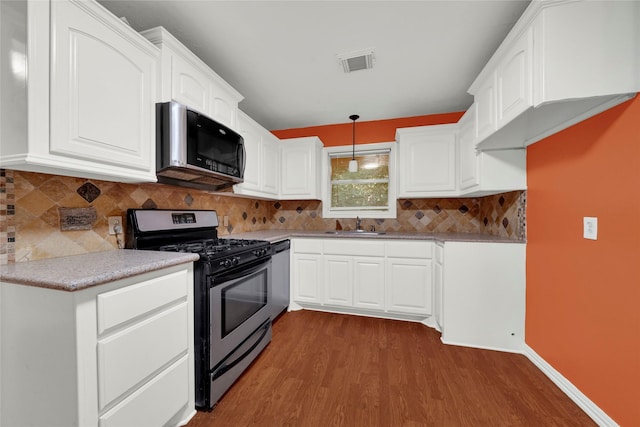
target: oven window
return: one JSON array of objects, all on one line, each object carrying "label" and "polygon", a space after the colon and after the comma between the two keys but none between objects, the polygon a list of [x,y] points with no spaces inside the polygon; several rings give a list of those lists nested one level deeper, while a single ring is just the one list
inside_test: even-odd
[{"label": "oven window", "polygon": [[222,318],[222,337],[224,338],[236,328],[267,304],[267,281],[268,269],[264,269],[237,282],[221,290]]}]

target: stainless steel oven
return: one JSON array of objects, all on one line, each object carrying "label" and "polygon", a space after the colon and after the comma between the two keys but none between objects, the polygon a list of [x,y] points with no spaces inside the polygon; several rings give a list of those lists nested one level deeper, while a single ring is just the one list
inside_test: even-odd
[{"label": "stainless steel oven", "polygon": [[135,210],[131,208],[127,214],[128,223],[126,244],[128,248],[199,253],[200,259],[194,263],[194,335],[195,393],[196,409],[211,410],[234,382],[268,344],[271,340],[272,252],[269,242],[257,240],[219,239],[217,235],[218,218],[216,211]]},{"label": "stainless steel oven", "polygon": [[208,277],[210,309],[209,321],[211,342],[210,347],[210,406],[216,403],[228,388],[242,373],[269,342],[271,337],[270,301],[271,258],[263,258],[252,264],[218,274],[212,275]]}]

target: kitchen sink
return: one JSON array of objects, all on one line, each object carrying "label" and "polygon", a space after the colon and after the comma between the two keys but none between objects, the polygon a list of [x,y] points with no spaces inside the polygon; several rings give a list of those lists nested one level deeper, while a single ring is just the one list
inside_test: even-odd
[{"label": "kitchen sink", "polygon": [[378,235],[383,235],[387,233],[385,232],[372,231],[360,230],[336,230],[334,231],[328,231],[324,232],[327,234],[344,235],[367,235],[371,236]]}]

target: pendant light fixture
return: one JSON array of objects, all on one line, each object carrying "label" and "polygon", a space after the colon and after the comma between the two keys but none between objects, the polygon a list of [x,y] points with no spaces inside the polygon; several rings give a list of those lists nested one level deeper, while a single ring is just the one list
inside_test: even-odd
[{"label": "pendant light fixture", "polygon": [[357,172],[358,170],[358,164],[356,160],[355,159],[355,123],[358,118],[359,120],[359,115],[352,115],[348,118],[353,121],[352,134],[352,147],[353,145],[352,154],[352,158],[349,162],[348,168],[349,172]]}]

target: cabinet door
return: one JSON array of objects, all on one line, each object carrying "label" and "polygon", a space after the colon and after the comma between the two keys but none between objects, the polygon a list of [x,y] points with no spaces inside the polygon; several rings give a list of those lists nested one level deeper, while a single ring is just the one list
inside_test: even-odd
[{"label": "cabinet door", "polygon": [[527,30],[518,40],[506,54],[502,61],[498,66],[496,71],[497,93],[497,121],[496,126],[498,129],[512,120],[532,105],[531,93],[532,87],[532,73],[531,64],[532,50],[531,46],[532,34],[531,30]]},{"label": "cabinet door", "polygon": [[324,260],[324,265],[325,273],[324,277],[325,289],[324,301],[326,305],[348,306],[352,306],[353,300],[353,262],[352,257],[336,255],[325,255]]},{"label": "cabinet door", "polygon": [[233,129],[236,129],[236,120],[238,108],[238,104],[233,95],[229,94],[224,88],[214,82],[211,85],[211,92],[210,94],[211,106],[209,111],[212,118],[225,125]]},{"label": "cabinet door", "polygon": [[489,75],[487,80],[478,90],[474,96],[475,116],[475,122],[476,140],[482,140],[497,130],[496,110],[496,91],[495,72]]},{"label": "cabinet door", "polygon": [[385,267],[386,275],[386,307],[387,311],[399,313],[410,314],[431,315],[433,310],[432,295],[432,260],[392,258],[387,258]]},{"label": "cabinet door", "polygon": [[458,135],[459,149],[459,184],[460,190],[471,188],[480,184],[479,177],[479,157],[475,145],[474,123],[475,113],[475,107],[473,104],[459,121],[460,126]]},{"label": "cabinet door", "polygon": [[246,155],[246,162],[244,174],[244,183],[235,186],[244,190],[260,191],[261,187],[261,173],[262,139],[258,130],[244,114],[238,114],[238,131],[244,140]]},{"label": "cabinet door", "polygon": [[322,256],[313,254],[294,254],[292,258],[293,262],[292,271],[292,283],[294,300],[297,302],[303,302],[322,304],[322,294],[321,290],[322,284],[322,278],[321,274],[322,268]]},{"label": "cabinet door", "polygon": [[262,182],[261,188],[263,192],[278,196],[278,185],[280,170],[280,156],[279,147],[276,137],[271,138],[270,135],[265,135],[262,139],[262,162],[261,166]]},{"label": "cabinet door", "polygon": [[315,189],[317,178],[315,164],[315,147],[311,144],[293,142],[283,144],[281,151],[282,170],[281,189],[280,194],[283,199],[303,199],[318,198]]},{"label": "cabinet door", "polygon": [[354,272],[354,299],[353,306],[360,308],[384,311],[384,258],[358,257],[353,258]]},{"label": "cabinet door", "polygon": [[427,196],[430,192],[455,191],[456,187],[456,177],[455,168],[456,160],[455,127],[449,126],[438,126],[437,129],[427,130],[423,133],[416,133],[405,136],[401,135],[399,140],[400,166],[399,195],[407,197]]},{"label": "cabinet door", "polygon": [[51,100],[50,118],[51,128],[50,149],[52,153],[136,171],[155,172],[155,124],[156,75],[158,53],[156,48],[140,37],[115,17],[108,15],[98,6],[89,2],[51,1],[52,25]]},{"label": "cabinet door", "polygon": [[209,116],[210,102],[210,82],[208,77],[197,68],[181,57],[177,55],[172,55],[171,61],[172,73],[171,98],[176,101],[189,107],[205,115]]}]

